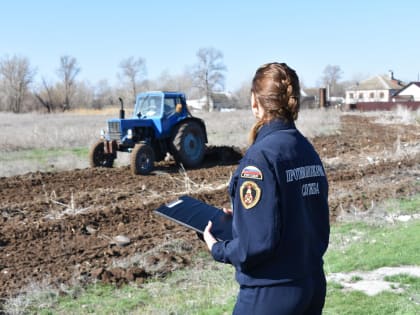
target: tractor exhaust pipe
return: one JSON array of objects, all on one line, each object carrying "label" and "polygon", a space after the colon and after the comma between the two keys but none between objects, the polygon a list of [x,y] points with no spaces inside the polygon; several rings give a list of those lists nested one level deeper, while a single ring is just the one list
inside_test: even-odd
[{"label": "tractor exhaust pipe", "polygon": [[126,118],[125,117],[125,113],[123,103],[123,101],[121,97],[119,97],[119,99],[121,106],[119,114],[119,118],[122,119]]}]

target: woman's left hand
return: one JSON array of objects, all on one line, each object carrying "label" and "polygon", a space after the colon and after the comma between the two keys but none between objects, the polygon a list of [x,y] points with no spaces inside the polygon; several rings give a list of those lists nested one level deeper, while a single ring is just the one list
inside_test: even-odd
[{"label": "woman's left hand", "polygon": [[211,233],[210,231],[212,227],[212,223],[213,222],[209,221],[205,229],[203,234],[204,240],[206,243],[209,250],[211,251],[214,244],[218,242],[217,241]]}]

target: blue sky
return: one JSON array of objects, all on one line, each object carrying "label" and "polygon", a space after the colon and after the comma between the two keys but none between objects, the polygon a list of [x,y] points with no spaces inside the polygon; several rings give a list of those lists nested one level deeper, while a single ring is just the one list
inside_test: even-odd
[{"label": "blue sky", "polygon": [[196,52],[202,47],[212,47],[222,51],[227,70],[226,75],[226,89],[233,91],[243,83],[250,80],[259,65],[272,61],[286,62],[297,71],[304,85],[312,87],[318,83],[326,65],[339,65],[343,72],[343,81],[387,73],[391,69],[397,78],[408,82],[418,80],[420,69],[420,38],[418,31],[420,27],[420,0],[355,0],[351,1],[329,0],[297,0],[291,1],[271,0],[213,0],[205,1],[179,0],[175,1],[151,0],[146,1],[138,0],[103,1],[93,0],[40,0],[34,1],[14,0],[2,2],[0,21],[0,57],[16,55],[28,58],[32,67],[37,68],[37,81],[42,77],[55,80],[60,56],[69,55],[76,58],[81,68],[78,78],[95,84],[100,80],[107,79],[111,85],[116,84],[120,61],[131,56],[145,58],[148,78],[155,79],[164,71],[174,74],[181,74],[185,68],[197,62]]}]

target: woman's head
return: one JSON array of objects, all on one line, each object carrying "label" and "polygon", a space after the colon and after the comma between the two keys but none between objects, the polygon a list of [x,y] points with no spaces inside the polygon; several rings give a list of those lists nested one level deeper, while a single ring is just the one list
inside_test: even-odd
[{"label": "woman's head", "polygon": [[288,122],[292,122],[297,119],[300,103],[300,89],[299,80],[296,72],[284,63],[274,63],[265,64],[258,68],[253,79],[251,89],[253,106],[259,106],[262,112],[262,117],[258,117],[262,123],[275,119],[281,119]]}]

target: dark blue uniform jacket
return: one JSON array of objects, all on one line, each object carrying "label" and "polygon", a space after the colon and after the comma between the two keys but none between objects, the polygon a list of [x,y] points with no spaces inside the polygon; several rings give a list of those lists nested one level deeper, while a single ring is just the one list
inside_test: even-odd
[{"label": "dark blue uniform jacket", "polygon": [[322,258],[328,246],[329,238],[328,184],[325,172],[319,157],[313,147],[297,129],[293,123],[284,123],[278,119],[263,126],[258,133],[255,143],[248,149],[230,183],[229,190],[231,196],[233,213],[233,240],[215,243],[211,252],[215,260],[232,264],[236,270],[236,279],[240,285],[253,286],[267,286],[303,278],[322,269],[323,262]]}]

